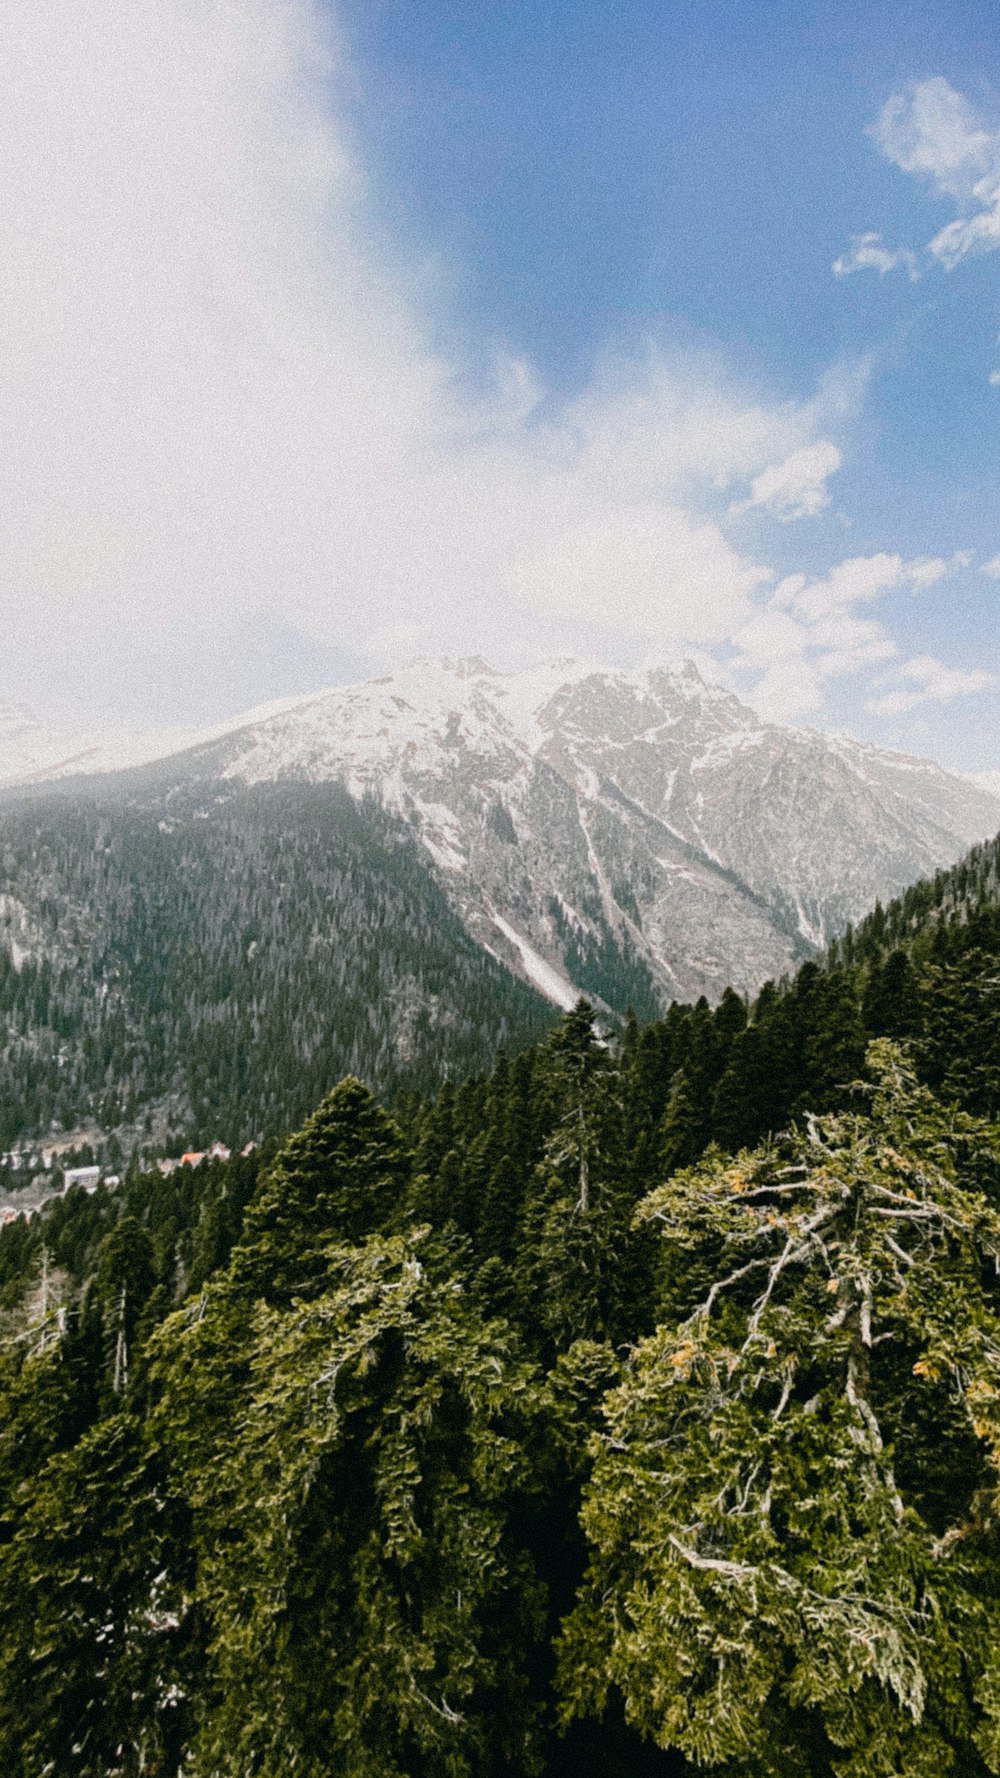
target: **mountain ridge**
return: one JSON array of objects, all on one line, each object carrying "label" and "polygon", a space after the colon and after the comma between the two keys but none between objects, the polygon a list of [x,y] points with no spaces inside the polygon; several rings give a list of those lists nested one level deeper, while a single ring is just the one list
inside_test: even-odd
[{"label": "mountain ridge", "polygon": [[561,657],[515,673],[501,673],[473,655],[453,660],[419,660],[396,672],[248,713],[141,767],[168,795],[175,784],[341,783],[356,800],[371,797],[407,823],[469,935],[557,1004],[568,1007],[581,988],[614,1006],[613,981],[647,976],[656,1000],[717,998],[729,984],[746,993],[819,951],[848,923],[1000,828],[1000,798],[928,762],[839,736],[764,723],[730,690],[706,682],[693,662],[628,672]]},{"label": "mountain ridge", "polygon": [[[949,862],[1000,825],[1000,800],[934,765],[838,736],[765,724],[728,689],[707,684],[693,664],[628,673],[561,659],[515,674],[501,674],[475,657],[452,662],[422,662],[359,686],[340,688],[207,744],[187,756],[190,768],[247,784],[292,777],[340,780],[355,797],[372,795],[410,823],[469,931],[537,984],[553,968],[568,981],[562,1004],[579,981],[569,928],[590,948],[617,947],[648,967],[662,999],[717,998],[728,984],[748,992],[817,951],[874,902]],[[518,936],[512,943],[496,922],[497,912]]]}]

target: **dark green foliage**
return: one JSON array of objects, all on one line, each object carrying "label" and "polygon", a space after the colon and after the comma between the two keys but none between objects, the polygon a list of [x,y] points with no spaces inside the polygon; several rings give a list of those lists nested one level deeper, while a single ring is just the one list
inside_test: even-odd
[{"label": "dark green foliage", "polygon": [[869,971],[862,1000],[862,1017],[866,1030],[874,1037],[893,1034],[901,1039],[917,1036],[921,1027],[921,1008],[920,993],[912,963],[907,952],[897,948],[882,962],[873,963]]},{"label": "dark green foliage", "polygon": [[764,984],[744,1022],[726,1000],[708,1017],[703,1007],[673,1009],[662,1025],[671,1072],[666,1074],[672,1102],[662,1133],[664,1166],[689,1165],[713,1139],[732,1152],[785,1127],[808,1107],[817,1111],[835,1105],[861,1069],[866,1042],[887,1035],[910,1042],[920,1077],[942,1095],[988,1117],[1000,1111],[1000,841],[975,849],[961,866],[918,885],[833,945],[823,963],[807,962],[789,982]]},{"label": "dark green foliage", "polygon": [[298,1296],[314,1288],[325,1272],[325,1250],[332,1240],[355,1241],[374,1231],[401,1223],[411,1162],[398,1127],[359,1080],[348,1077],[330,1093],[300,1131],[290,1137],[272,1162],[247,1219],[244,1245],[238,1256],[238,1268],[256,1293],[273,1301]]},{"label": "dark green foliage", "polygon": [[19,1778],[175,1778],[694,1778],[980,1778],[1000,1771],[1000,1513],[997,1500],[1000,1364],[1000,942],[995,855],[983,848],[966,868],[877,912],[827,958],[746,1002],[731,993],[608,1036],[583,1001],[540,1042],[471,1077],[449,1066],[434,1099],[400,1091],[391,1114],[356,1077],[315,1092],[316,1109],[280,1147],[163,1176],[129,1167],[119,1191],[71,1191],[33,1219],[0,1230],[0,1768]]},{"label": "dark green foliage", "polygon": [[997,1132],[941,1110],[884,1041],[870,1060],[878,1083],[866,1112],[810,1121],[808,1133],[730,1162],[716,1157],[654,1191],[639,1212],[694,1262],[663,1301],[664,1324],[636,1349],[628,1378],[611,1396],[583,1513],[593,1552],[588,1583],[564,1635],[564,1682],[570,1710],[601,1710],[612,1684],[624,1695],[628,1717],[658,1742],[702,1763],[762,1774],[833,1772],[841,1778],[933,1778],[998,1769],[997,1680],[1000,1675],[1000,1543],[992,1509],[1000,1449],[1000,1303],[989,1275],[1000,1261],[1000,1213],[956,1182],[954,1154],[979,1143],[997,1147]]},{"label": "dark green foliage", "polygon": [[207,1671],[200,1689],[192,1769],[208,1774],[365,1778],[534,1769],[538,1710],[524,1682],[524,1652],[541,1630],[541,1599],[529,1554],[511,1533],[521,1499],[535,1490],[531,1454],[544,1403],[538,1378],[516,1356],[504,1329],[472,1315],[459,1284],[426,1240],[394,1237],[326,1249],[323,1288],[308,1304],[275,1310],[247,1293],[243,1267],[211,1289],[204,1304],[169,1323],[157,1341],[155,1436],[169,1454],[173,1481],[191,1513],[196,1576],[189,1608],[204,1620]]},{"label": "dark green foliage", "polygon": [[282,1134],[305,1116],[345,1072],[363,1075],[381,1092],[432,1088],[447,1069],[463,1074],[488,1064],[499,1044],[531,1042],[552,1022],[547,1005],[471,940],[445,902],[403,827],[373,805],[358,806],[338,785],[182,790],[149,805],[57,797],[5,807],[0,842],[0,891],[25,909],[21,944],[30,953],[17,969],[0,941],[0,1152],[25,1137],[92,1120],[107,1132],[123,1126],[130,1142],[148,1140],[148,1118],[166,1119],[180,1149]]},{"label": "dark green foliage", "polygon": [[138,1777],[143,1772],[175,1769],[180,1746],[176,1616],[179,1600],[161,1566],[169,1549],[183,1548],[183,1529],[164,1508],[140,1424],[116,1414],[89,1429],[71,1450],[54,1454],[13,1496],[8,1541],[0,1552],[0,1764],[10,1778],[35,1778],[40,1771],[55,1771],[76,1778]]}]

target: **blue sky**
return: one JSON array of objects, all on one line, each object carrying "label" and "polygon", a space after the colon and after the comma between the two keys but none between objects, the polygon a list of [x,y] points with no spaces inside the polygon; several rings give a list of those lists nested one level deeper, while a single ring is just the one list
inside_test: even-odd
[{"label": "blue sky", "polygon": [[[707,3],[436,5],[420,8],[386,0],[378,6],[347,4],[340,13],[364,80],[364,101],[352,115],[376,176],[387,229],[446,255],[459,279],[448,324],[474,358],[484,339],[502,336],[530,353],[554,388],[577,389],[606,344],[653,336],[719,353],[734,374],[793,400],[839,361],[870,362],[870,382],[837,483],[837,509],[816,537],[788,536],[783,566],[821,568],[829,558],[831,525],[849,526],[850,550],[927,555],[971,551],[981,566],[1000,546],[1000,391],[988,379],[1000,360],[996,262],[984,255],[912,280],[904,270],[831,275],[852,237],[875,231],[894,244],[919,249],[955,209],[880,153],[868,130],[890,97],[924,81],[943,79],[1000,129],[1000,25],[993,5]],[[903,624],[915,654],[938,650],[963,667],[997,668],[999,582],[967,574],[949,588],[948,602],[911,602]],[[992,737],[977,731],[997,715],[993,696],[980,696],[971,708],[922,715],[897,729],[912,744],[933,731],[938,750],[973,747],[993,765]],[[837,701],[843,721],[879,733],[857,688]]]},{"label": "blue sky", "polygon": [[[890,96],[924,80],[944,78],[1000,129],[1000,23],[993,5],[693,3],[410,6],[390,0],[374,7],[349,4],[341,13],[364,78],[365,101],[353,117],[377,175],[387,228],[446,255],[460,279],[448,324],[471,354],[498,334],[528,351],[554,387],[577,388],[606,344],[653,336],[719,353],[735,376],[793,401],[839,361],[871,361],[870,386],[837,482],[838,522],[850,521],[852,548],[930,554],[968,549],[989,560],[1000,545],[1000,395],[987,379],[1000,361],[997,262],[985,255],[913,281],[903,272],[835,277],[830,270],[854,236],[876,230],[889,242],[920,248],[955,209],[880,154],[868,131]],[[913,612],[914,639],[944,638],[996,665],[995,586],[965,583],[946,620]],[[821,567],[830,539],[789,535],[784,565]]]},{"label": "blue sky", "polygon": [[269,0],[165,0],[83,21],[67,0],[17,23],[0,143],[14,198],[3,251],[16,263],[0,375],[17,460],[2,495],[11,622],[0,690],[117,713],[198,716],[385,666],[416,652],[481,651],[503,666],[558,649],[626,665],[690,652],[777,718],[840,727],[971,769],[1000,766],[997,708],[1000,511],[997,486],[1000,343],[1000,27],[986,4],[538,3]]}]

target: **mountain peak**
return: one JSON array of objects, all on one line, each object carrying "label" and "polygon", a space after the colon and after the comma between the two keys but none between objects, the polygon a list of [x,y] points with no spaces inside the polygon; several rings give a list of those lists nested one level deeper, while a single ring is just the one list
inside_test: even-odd
[{"label": "mountain peak", "polygon": [[[158,781],[237,784],[338,782],[357,798],[371,797],[407,823],[469,934],[560,1003],[570,1004],[581,989],[613,1005],[719,995],[729,983],[747,991],[785,972],[871,905],[954,859],[1000,825],[1000,804],[987,790],[922,761],[818,733],[765,724],[731,691],[709,682],[691,660],[626,670],[564,656],[506,673],[475,656],[417,660],[387,675],[251,712],[206,733],[175,739],[187,752],[133,737],[131,763],[159,758]],[[64,732],[47,748],[34,729],[20,737],[11,728],[7,750],[21,782],[127,764],[128,747]]]},{"label": "mountain peak", "polygon": [[[420,656],[412,658],[403,672],[431,669],[432,672],[447,674],[461,681],[481,677],[497,678],[497,671],[479,655],[456,657],[444,657]],[[393,675],[383,676],[391,679]]]},{"label": "mountain peak", "polygon": [[749,991],[769,976],[780,976],[871,905],[960,853],[1000,824],[1000,805],[986,792],[927,763],[763,723],[733,692],[707,681],[693,660],[626,671],[564,656],[505,673],[476,657],[420,661],[364,684],[339,688],[203,748],[197,770],[243,785],[292,779],[341,781],[355,797],[372,796],[408,822],[469,931],[552,997],[569,1004],[580,989],[615,1004],[625,997],[717,997],[728,983]]}]

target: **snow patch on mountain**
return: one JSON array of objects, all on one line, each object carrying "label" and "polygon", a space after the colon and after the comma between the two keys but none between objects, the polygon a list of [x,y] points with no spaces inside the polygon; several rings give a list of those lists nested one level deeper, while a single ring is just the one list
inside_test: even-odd
[{"label": "snow patch on mountain", "polygon": [[521,934],[502,916],[491,910],[491,918],[494,925],[517,951],[526,976],[548,999],[565,1010],[571,1010],[579,998],[579,991],[562,975],[542,958],[525,937]]}]

